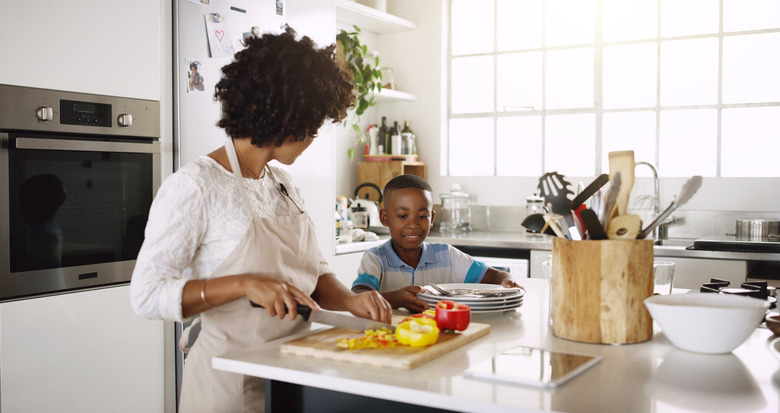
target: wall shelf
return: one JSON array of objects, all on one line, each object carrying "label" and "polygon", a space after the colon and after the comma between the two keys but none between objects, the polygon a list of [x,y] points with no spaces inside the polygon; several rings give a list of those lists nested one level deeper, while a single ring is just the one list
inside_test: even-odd
[{"label": "wall shelf", "polygon": [[395,102],[408,101],[416,101],[417,97],[413,94],[401,91],[383,88],[376,96],[376,102],[379,103]]},{"label": "wall shelf", "polygon": [[338,22],[350,25],[356,25],[362,30],[370,31],[380,34],[390,33],[416,29],[416,24],[407,20],[358,3],[353,1],[345,0],[335,0],[336,18]]}]

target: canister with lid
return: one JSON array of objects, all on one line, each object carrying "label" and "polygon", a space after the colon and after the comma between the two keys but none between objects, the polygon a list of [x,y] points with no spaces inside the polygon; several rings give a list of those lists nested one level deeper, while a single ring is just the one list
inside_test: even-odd
[{"label": "canister with lid", "polygon": [[459,184],[452,184],[450,193],[444,193],[440,194],[442,202],[440,228],[443,231],[449,231],[460,232],[471,231],[470,222],[471,218],[470,201],[470,194],[462,192]]}]

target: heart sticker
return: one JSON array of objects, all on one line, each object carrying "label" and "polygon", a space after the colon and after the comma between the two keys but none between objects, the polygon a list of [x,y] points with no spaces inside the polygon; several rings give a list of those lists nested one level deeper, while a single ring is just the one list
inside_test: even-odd
[{"label": "heart sticker", "polygon": [[215,30],[214,34],[218,39],[221,42],[224,36],[224,31],[222,30]]}]

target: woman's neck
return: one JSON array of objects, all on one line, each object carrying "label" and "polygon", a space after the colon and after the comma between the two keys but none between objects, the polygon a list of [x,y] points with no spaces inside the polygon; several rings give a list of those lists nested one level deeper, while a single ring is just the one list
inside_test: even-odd
[{"label": "woman's neck", "polygon": [[264,170],[270,159],[271,153],[265,148],[260,148],[252,144],[250,138],[243,138],[239,139],[233,139],[234,146],[236,150],[240,167],[244,175],[251,178],[258,179],[264,176]]}]

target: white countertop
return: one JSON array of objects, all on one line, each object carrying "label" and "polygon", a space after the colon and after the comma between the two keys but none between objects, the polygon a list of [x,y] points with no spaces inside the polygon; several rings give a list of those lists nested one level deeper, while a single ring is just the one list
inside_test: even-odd
[{"label": "white countertop", "polygon": [[[758,328],[748,340],[728,355],[701,355],[676,349],[657,328],[653,339],[643,343],[624,345],[604,345],[575,342],[553,336],[547,326],[548,293],[546,280],[528,279],[522,283],[528,290],[523,306],[515,311],[493,314],[475,315],[472,321],[491,324],[491,334],[412,370],[398,370],[281,354],[279,345],[288,338],[214,358],[212,364],[217,369],[336,391],[405,402],[458,411],[481,412],[530,412],[549,411],[572,412],[652,412],[739,411],[780,412],[780,363],[767,348],[773,334],[765,328]],[[462,372],[475,364],[490,359],[493,355],[517,345],[601,355],[604,360],[555,391],[481,381],[464,377]]]}]

